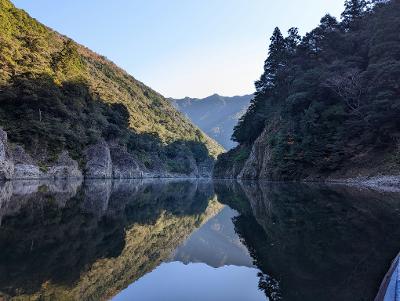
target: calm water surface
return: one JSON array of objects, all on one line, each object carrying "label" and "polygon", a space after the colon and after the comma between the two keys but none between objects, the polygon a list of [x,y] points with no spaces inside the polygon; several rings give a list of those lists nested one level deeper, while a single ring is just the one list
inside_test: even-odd
[{"label": "calm water surface", "polygon": [[296,184],[241,183],[222,181],[156,180],[100,181],[68,182],[27,181],[0,183],[0,300],[103,300],[178,301],[337,300],[373,300],[381,281],[392,260],[400,249],[400,195],[393,193],[383,193],[346,187]]}]

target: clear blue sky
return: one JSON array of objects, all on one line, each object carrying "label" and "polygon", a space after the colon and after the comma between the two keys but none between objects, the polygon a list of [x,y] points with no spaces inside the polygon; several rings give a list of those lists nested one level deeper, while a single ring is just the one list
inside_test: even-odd
[{"label": "clear blue sky", "polygon": [[135,77],[167,97],[204,97],[214,93],[230,96],[254,92],[253,83],[261,74],[263,62],[266,58],[269,37],[276,25],[284,31],[293,26],[298,26],[302,35],[316,26],[322,16],[328,12],[337,17],[342,13],[344,0],[176,0],[33,0],[12,0],[16,6],[25,10],[32,16],[48,26],[107,57],[126,70]]}]

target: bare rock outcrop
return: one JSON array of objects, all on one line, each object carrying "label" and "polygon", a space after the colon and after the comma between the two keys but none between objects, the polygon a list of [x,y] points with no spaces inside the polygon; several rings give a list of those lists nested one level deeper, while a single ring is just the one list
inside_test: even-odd
[{"label": "bare rock outcrop", "polygon": [[214,161],[210,158],[198,163],[197,170],[197,176],[201,178],[211,178],[212,176],[213,169],[214,165]]},{"label": "bare rock outcrop", "polygon": [[105,179],[108,178],[112,178],[112,162],[109,145],[105,141],[104,140],[98,143],[87,148],[86,153],[86,159],[85,178],[101,178]]},{"label": "bare rock outcrop", "polygon": [[51,179],[55,180],[72,179],[83,179],[83,177],[90,179],[129,179],[152,178],[207,178],[211,177],[214,162],[210,157],[198,163],[192,155],[185,152],[178,153],[175,159],[181,165],[188,167],[184,170],[177,169],[173,172],[171,167],[155,153],[149,153],[149,157],[151,162],[151,167],[146,167],[144,163],[134,154],[128,152],[126,148],[117,144],[109,143],[103,140],[96,144],[89,146],[85,151],[85,164],[84,173],[80,170],[78,162],[70,157],[69,153],[65,150],[59,154],[57,161],[53,164],[49,164],[45,161],[38,161],[33,158],[19,145],[10,145],[7,140],[7,133],[0,129],[0,180],[28,180]]},{"label": "bare rock outcrop", "polygon": [[121,147],[116,145],[111,147],[110,151],[112,162],[112,177],[115,179],[126,179],[139,178],[143,178],[145,168],[134,155],[131,154]]},{"label": "bare rock outcrop", "polygon": [[272,155],[271,153],[271,149],[267,141],[268,131],[266,128],[261,135],[257,138],[253,145],[251,152],[242,169],[238,176],[239,179],[269,179],[271,175],[271,167],[270,169]]},{"label": "bare rock outcrop", "polygon": [[14,174],[14,165],[11,156],[10,151],[8,146],[7,133],[0,128],[0,180],[8,180],[13,178]]},{"label": "bare rock outcrop", "polygon": [[16,146],[13,150],[14,173],[13,179],[38,179],[46,177],[40,170],[40,169],[34,161],[25,151],[21,146]]},{"label": "bare rock outcrop", "polygon": [[57,159],[56,165],[53,166],[48,170],[47,175],[50,178],[58,179],[77,178],[81,178],[83,177],[82,173],[79,169],[79,166],[77,162],[70,157],[67,151],[63,151],[59,156],[58,161]]},{"label": "bare rock outcrop", "polygon": [[239,145],[234,149],[226,153],[220,155],[217,161],[214,165],[213,170],[213,177],[219,179],[236,179],[240,172],[241,172],[246,159],[247,159],[248,147]]}]

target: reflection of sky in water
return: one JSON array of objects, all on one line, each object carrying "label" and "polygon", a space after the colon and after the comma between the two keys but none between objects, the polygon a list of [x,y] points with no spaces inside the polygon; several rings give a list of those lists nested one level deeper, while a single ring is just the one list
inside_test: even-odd
[{"label": "reflection of sky in water", "polygon": [[239,214],[226,205],[220,212],[201,227],[193,232],[189,238],[176,249],[170,261],[180,261],[184,263],[204,263],[213,267],[220,267],[225,265],[229,265],[253,267],[253,261],[248,252],[247,248],[243,245],[235,231],[232,219]]},{"label": "reflection of sky in water", "polygon": [[[259,283],[267,295],[293,301],[314,300],[373,300],[381,282],[400,246],[400,195],[336,186],[294,184],[236,183],[197,181],[107,181],[72,182],[30,181],[0,183],[0,299],[8,300],[23,295],[28,299],[46,299],[53,294],[55,300],[98,300],[113,296],[124,289],[115,300],[194,301],[236,301],[265,300],[264,293],[257,288]],[[250,257],[239,236],[251,250]],[[258,268],[264,273],[257,278]],[[270,275],[280,283],[272,280],[265,275]]]},{"label": "reflection of sky in water", "polygon": [[151,273],[146,275],[116,296],[113,300],[117,301],[130,300],[151,301],[251,301],[266,300],[265,295],[258,288],[258,283],[257,270],[252,268],[231,266],[226,266],[216,269],[204,264],[193,264],[185,265],[179,262],[166,263],[161,265]]},{"label": "reflection of sky in water", "polygon": [[176,249],[171,257],[170,262],[162,264],[150,273],[140,279],[116,296],[113,300],[117,300],[164,301],[198,301],[226,301],[251,301],[266,300],[265,295],[258,288],[258,270],[253,267],[252,260],[246,248],[241,242],[234,229],[232,218],[238,214],[226,205],[219,213],[190,235],[191,236]]}]

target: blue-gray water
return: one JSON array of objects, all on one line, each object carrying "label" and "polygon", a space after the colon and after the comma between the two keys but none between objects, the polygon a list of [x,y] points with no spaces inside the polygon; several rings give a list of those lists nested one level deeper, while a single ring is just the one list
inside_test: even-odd
[{"label": "blue-gray water", "polygon": [[198,301],[237,300],[373,300],[382,279],[392,260],[400,249],[400,195],[393,193],[383,193],[346,187],[297,184],[272,184],[260,182],[240,183],[221,181],[158,180],[100,181],[62,181],[27,181],[0,183],[0,300],[83,300]]}]

